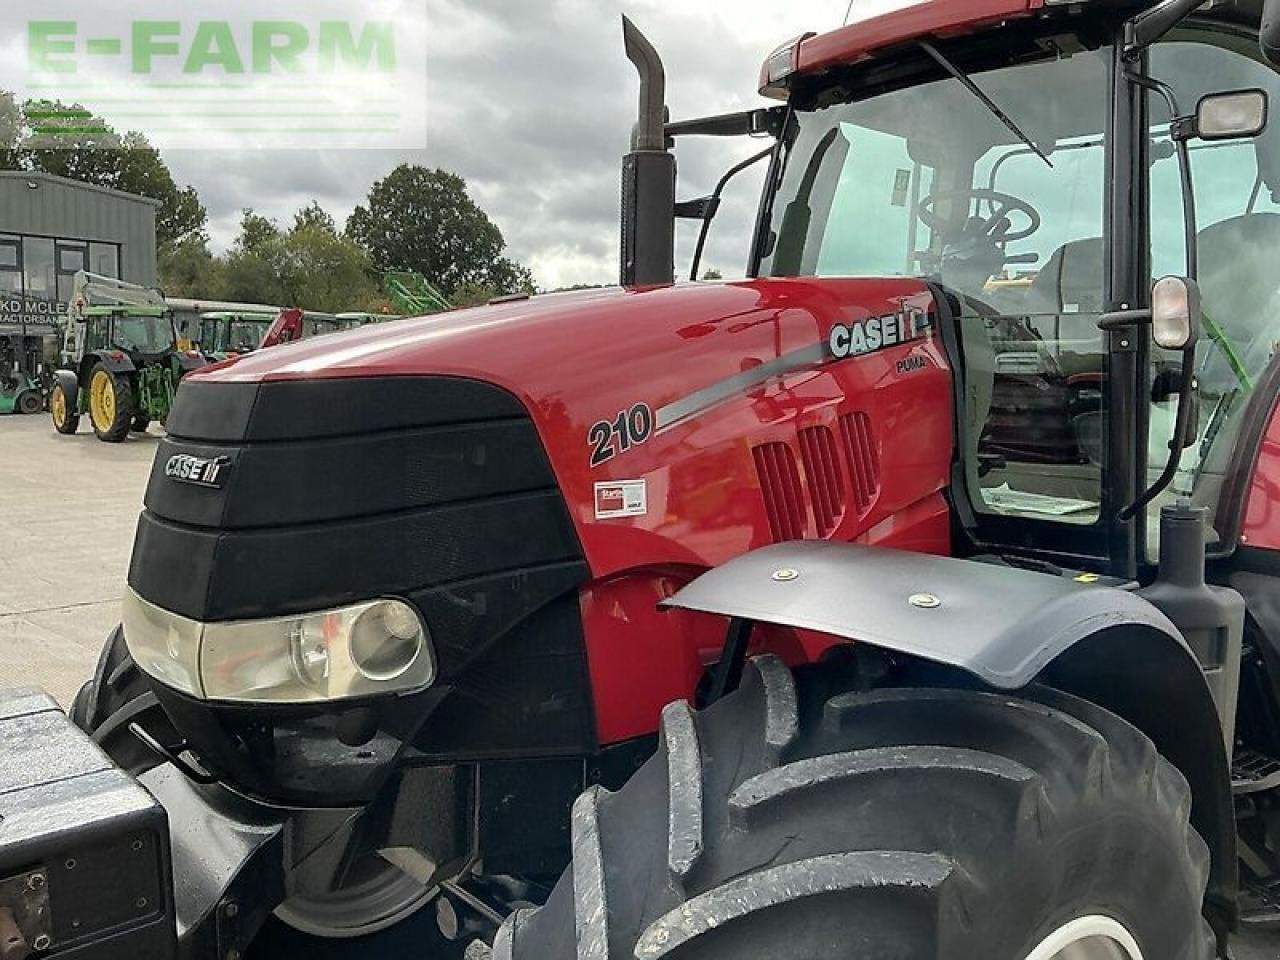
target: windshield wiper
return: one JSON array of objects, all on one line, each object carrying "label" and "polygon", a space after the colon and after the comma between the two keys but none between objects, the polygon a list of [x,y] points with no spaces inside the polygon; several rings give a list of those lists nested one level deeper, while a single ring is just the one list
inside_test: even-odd
[{"label": "windshield wiper", "polygon": [[977,84],[928,41],[920,41],[919,46],[975,97],[1007,128],[1052,169],[1052,161],[1009,116],[977,86]]}]

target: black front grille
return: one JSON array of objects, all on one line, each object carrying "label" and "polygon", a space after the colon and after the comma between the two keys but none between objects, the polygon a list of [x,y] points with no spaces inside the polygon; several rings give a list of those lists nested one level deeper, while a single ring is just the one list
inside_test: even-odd
[{"label": "black front grille", "polygon": [[[249,384],[192,383],[182,388],[154,464],[130,568],[130,584],[145,600],[201,621],[236,620],[311,611],[378,596],[409,596],[501,573],[521,574],[583,561],[576,535],[535,428],[518,401],[501,389],[473,381],[430,377]],[[218,487],[197,485],[168,475],[172,458],[221,459]]]}]

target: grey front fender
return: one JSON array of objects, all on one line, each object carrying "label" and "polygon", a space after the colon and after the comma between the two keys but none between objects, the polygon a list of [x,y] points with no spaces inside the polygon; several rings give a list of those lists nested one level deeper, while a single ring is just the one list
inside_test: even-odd
[{"label": "grey front fender", "polygon": [[1160,633],[1194,662],[1194,656],[1173,624],[1153,606],[1133,593],[1015,568],[865,546],[801,540],[749,552],[703,575],[665,602],[667,606],[812,630],[953,666],[970,673],[997,690],[1017,690],[1027,685],[1051,662],[1082,639],[1118,625],[1138,625]]},{"label": "grey front fender", "polygon": [[1216,707],[1198,660],[1172,621],[1136,593],[1022,569],[850,544],[808,541],[776,545],[748,553],[704,574],[665,602],[664,606],[816,631],[962,670],[997,690],[1014,691],[1038,681],[1097,703],[1141,729],[1188,780],[1193,794],[1192,823],[1212,851],[1212,870],[1206,899],[1208,912],[1220,936],[1236,922],[1238,882],[1230,768]]}]

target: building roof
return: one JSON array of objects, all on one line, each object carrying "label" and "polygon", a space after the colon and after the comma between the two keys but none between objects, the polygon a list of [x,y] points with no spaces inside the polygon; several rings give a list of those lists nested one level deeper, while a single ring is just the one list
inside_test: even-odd
[{"label": "building roof", "polygon": [[0,171],[0,181],[15,180],[42,185],[49,185],[67,189],[83,190],[109,196],[115,199],[153,206],[158,208],[162,203],[155,199],[114,189],[42,172],[28,171],[5,171]]}]

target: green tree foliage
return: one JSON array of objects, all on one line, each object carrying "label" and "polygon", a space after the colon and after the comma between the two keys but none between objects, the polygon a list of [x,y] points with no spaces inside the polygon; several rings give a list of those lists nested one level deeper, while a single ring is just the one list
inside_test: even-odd
[{"label": "green tree foliage", "polygon": [[534,291],[531,271],[503,256],[505,241],[500,230],[468,195],[465,181],[458,175],[405,163],[372,186],[367,204],[357,207],[347,222],[347,233],[368,251],[378,271],[407,270],[423,274],[452,300],[462,292],[467,300],[503,294]]},{"label": "green tree foliage", "polygon": [[21,110],[12,94],[5,91],[0,91],[0,169],[18,169],[20,157],[18,150],[23,122]]},{"label": "green tree foliage", "polygon": [[213,257],[207,242],[202,236],[189,236],[177,242],[169,244],[159,250],[158,269],[161,287],[169,297],[222,299],[227,285],[225,259]]},{"label": "green tree foliage", "polygon": [[[208,291],[192,294],[214,299],[270,303],[325,312],[367,310],[375,313],[386,306],[372,278],[372,265],[368,254],[352,240],[338,233],[333,218],[314,202],[297,213],[288,231],[250,209],[243,211],[240,233],[231,250],[223,258],[214,258],[211,270],[194,252],[185,263],[199,267],[193,274],[204,278]],[[172,282],[181,282],[181,275],[175,275]]]},{"label": "green tree foliage", "polygon": [[77,104],[68,105],[56,100],[30,100],[18,107],[12,95],[0,93],[0,168],[39,171],[150,197],[161,202],[157,215],[157,238],[161,248],[203,234],[208,215],[193,187],[178,187],[162,157],[140,132],[118,133],[99,117]]}]

